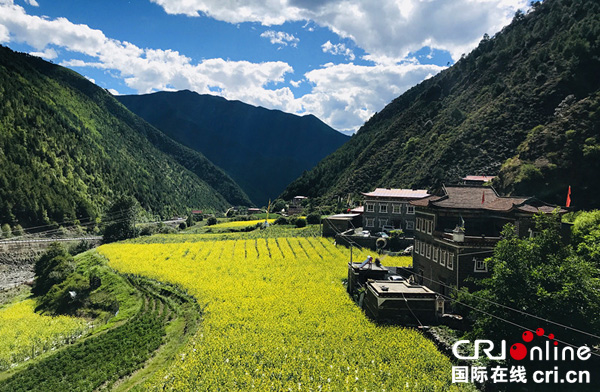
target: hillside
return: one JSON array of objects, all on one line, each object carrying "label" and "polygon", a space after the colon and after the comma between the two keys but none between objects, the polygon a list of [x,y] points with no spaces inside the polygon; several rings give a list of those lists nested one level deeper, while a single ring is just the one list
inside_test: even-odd
[{"label": "hillside", "polygon": [[144,95],[120,96],[116,98],[135,113],[177,141],[203,154],[232,177],[250,197],[253,202],[265,206],[269,198],[274,199],[293,180],[316,165],[319,161],[345,143],[349,138],[334,130],[312,115],[298,116],[209,95],[201,95],[188,91],[162,92]]},{"label": "hillside", "polygon": [[107,92],[73,71],[25,54],[16,53],[5,47],[0,47],[0,223],[19,224],[27,226],[78,219],[95,219],[116,194],[132,194],[147,211],[165,216],[185,212],[189,208],[223,209],[232,204],[251,204],[246,195],[229,177],[199,153],[180,145],[126,109]]},{"label": "hillside", "polygon": [[547,0],[542,3],[535,3],[528,14],[517,13],[511,24],[493,37],[484,36],[478,47],[450,68],[410,89],[371,118],[349,142],[291,184],[281,195],[285,198],[298,194],[322,198],[323,202],[336,196],[372,190],[376,187],[426,187],[435,190],[443,183],[455,182],[467,174],[500,175],[495,184],[503,193],[537,195],[550,202],[564,204],[568,185],[573,187],[573,205],[582,208],[600,208],[599,184],[589,179],[597,177],[600,154],[599,116],[600,58],[600,3],[592,0]]}]

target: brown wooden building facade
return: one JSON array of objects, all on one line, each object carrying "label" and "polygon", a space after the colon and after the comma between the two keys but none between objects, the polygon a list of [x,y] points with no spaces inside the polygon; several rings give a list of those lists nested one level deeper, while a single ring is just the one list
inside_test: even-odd
[{"label": "brown wooden building facade", "polygon": [[[413,253],[413,266],[418,282],[438,292],[446,295],[450,294],[448,286],[462,287],[467,277],[482,278],[489,276],[488,269],[484,259],[492,255],[494,247],[499,240],[502,229],[508,223],[514,224],[518,236],[522,237],[534,235],[532,217],[538,212],[551,213],[557,208],[530,197],[500,197],[492,187],[456,185],[443,187],[444,196],[433,196],[410,202],[415,208],[415,241]],[[567,212],[561,208],[560,213]]]}]

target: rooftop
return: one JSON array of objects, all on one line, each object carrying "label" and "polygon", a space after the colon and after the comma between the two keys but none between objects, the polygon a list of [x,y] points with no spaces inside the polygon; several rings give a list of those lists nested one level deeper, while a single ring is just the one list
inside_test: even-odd
[{"label": "rooftop", "polygon": [[[531,197],[511,196],[504,197],[498,195],[494,188],[490,186],[466,186],[455,185],[444,187],[445,196],[430,196],[419,200],[411,201],[411,204],[416,206],[446,208],[453,209],[478,209],[507,212],[513,210],[530,213],[536,213],[540,211],[547,213],[551,212],[557,207],[549,205]],[[567,212],[563,208],[559,212]]]},{"label": "rooftop", "polygon": [[428,288],[424,286],[413,284],[408,283],[405,279],[401,281],[379,281],[369,282],[368,284],[378,295],[393,296],[406,294],[411,295],[419,294],[424,295],[435,295],[435,292]]},{"label": "rooftop", "polygon": [[367,197],[390,197],[405,198],[418,199],[423,198],[429,196],[428,191],[419,189],[416,190],[412,189],[404,189],[382,188],[376,188],[373,192],[365,193],[361,193]]},{"label": "rooftop", "polygon": [[345,214],[338,214],[329,216],[325,219],[334,220],[351,220],[356,217],[360,216],[360,214],[354,213],[355,214],[349,213]]}]

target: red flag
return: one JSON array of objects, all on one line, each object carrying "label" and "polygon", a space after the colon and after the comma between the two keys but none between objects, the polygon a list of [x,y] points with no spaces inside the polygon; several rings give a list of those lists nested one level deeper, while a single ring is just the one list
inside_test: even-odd
[{"label": "red flag", "polygon": [[482,204],[484,204],[485,200],[485,193],[486,192],[482,191]]},{"label": "red flag", "polygon": [[568,191],[566,202],[566,207],[570,207],[571,201],[571,186],[569,186]]}]

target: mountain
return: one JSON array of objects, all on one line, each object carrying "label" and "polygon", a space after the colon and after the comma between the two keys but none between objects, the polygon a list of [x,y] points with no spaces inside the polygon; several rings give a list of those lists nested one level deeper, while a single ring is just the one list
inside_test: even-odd
[{"label": "mountain", "polygon": [[312,115],[299,116],[255,106],[210,95],[201,95],[188,91],[162,92],[144,95],[120,96],[116,98],[135,113],[177,141],[203,154],[229,174],[244,190],[255,204],[266,205],[268,199],[274,199],[287,185],[304,171],[313,167],[323,158],[345,143],[350,138],[334,130]]},{"label": "mountain", "polygon": [[287,198],[296,194],[318,197],[325,203],[332,198],[382,187],[426,187],[436,191],[443,183],[455,182],[467,174],[499,175],[494,184],[502,193],[538,196],[549,202],[564,204],[568,187],[572,186],[573,207],[598,208],[600,204],[598,176],[600,157],[599,102],[600,71],[600,3],[592,0],[547,0],[535,3],[527,14],[517,12],[511,24],[493,37],[485,35],[476,49],[442,72],[407,91],[366,122],[351,140],[287,187],[281,196]]},{"label": "mountain", "polygon": [[96,218],[117,194],[132,194],[147,211],[165,216],[185,212],[189,208],[198,208],[222,210],[233,204],[251,204],[246,195],[223,171],[216,167],[201,154],[177,143],[125,108],[109,93],[73,71],[32,56],[15,52],[5,47],[0,47],[0,223],[19,224],[26,226],[78,219],[82,221]]}]

